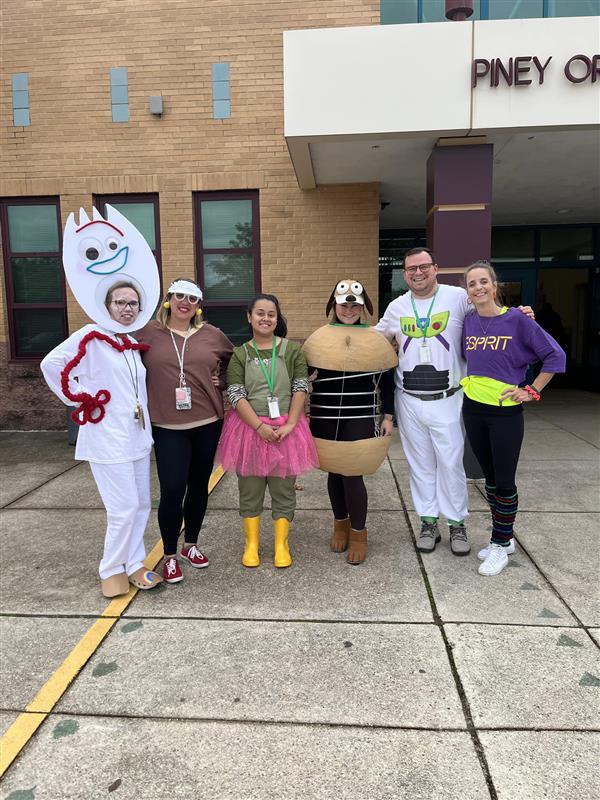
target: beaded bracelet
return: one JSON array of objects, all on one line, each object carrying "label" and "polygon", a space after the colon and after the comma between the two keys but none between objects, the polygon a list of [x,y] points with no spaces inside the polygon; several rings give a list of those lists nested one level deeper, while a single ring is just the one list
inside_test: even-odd
[{"label": "beaded bracelet", "polygon": [[535,401],[539,401],[541,398],[540,394],[534,389],[531,386],[527,385],[523,387],[532,397]]}]

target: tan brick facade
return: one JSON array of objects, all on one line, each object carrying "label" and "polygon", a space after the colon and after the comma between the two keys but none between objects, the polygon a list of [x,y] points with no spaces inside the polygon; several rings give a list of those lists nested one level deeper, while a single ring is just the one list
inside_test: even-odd
[{"label": "tan brick facade", "polygon": [[[298,187],[283,135],[283,87],[282,32],[289,29],[370,25],[379,23],[379,0],[212,0],[202,3],[179,0],[106,0],[102,4],[42,3],[38,0],[4,0],[1,119],[0,197],[60,196],[63,225],[69,212],[82,206],[90,212],[93,194],[159,193],[163,284],[179,275],[194,275],[193,191],[258,189],[260,202],[262,289],[278,293],[293,338],[303,338],[324,321],[324,305],[336,278],[349,275],[361,278],[376,302],[378,267],[378,185],[329,186],[303,192]],[[3,299],[0,315],[2,428],[48,428],[64,426],[64,410],[50,396],[34,364],[7,363],[8,330]],[[220,61],[230,62],[231,118],[219,121],[212,118],[211,64]],[[112,123],[109,68],[128,67],[130,123]],[[12,127],[10,75],[28,72],[32,126]],[[68,314],[70,332],[87,320],[69,295]],[[156,119],[148,112],[148,97],[163,94],[164,116]]]}]

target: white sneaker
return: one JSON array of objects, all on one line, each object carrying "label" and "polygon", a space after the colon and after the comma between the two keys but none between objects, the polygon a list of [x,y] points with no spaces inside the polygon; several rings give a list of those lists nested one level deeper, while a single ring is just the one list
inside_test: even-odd
[{"label": "white sneaker", "polygon": [[[491,544],[478,551],[478,560],[484,561],[489,555],[491,551]],[[513,554],[516,549],[515,541],[513,537],[509,543],[508,547],[504,548],[507,554],[508,555]]]},{"label": "white sneaker", "polygon": [[494,576],[499,574],[508,564],[508,549],[500,545],[492,543],[489,547],[490,551],[488,556],[481,564],[478,571],[480,575],[489,576]]}]

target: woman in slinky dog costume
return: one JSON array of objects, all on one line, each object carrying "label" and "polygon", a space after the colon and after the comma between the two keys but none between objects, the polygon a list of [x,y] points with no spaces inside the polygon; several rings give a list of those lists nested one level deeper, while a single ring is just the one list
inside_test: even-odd
[{"label": "woman in slinky dog costume", "polygon": [[329,547],[335,552],[347,552],[347,563],[358,565],[367,557],[367,535],[366,523],[368,499],[363,477],[376,471],[387,455],[393,428],[394,394],[393,368],[397,365],[397,356],[392,347],[383,336],[361,321],[365,309],[372,315],[372,303],[361,283],[353,279],[344,279],[337,284],[327,303],[326,314],[331,317],[329,324],[319,329],[308,338],[303,347],[310,371],[316,371],[310,401],[310,427],[315,439],[321,470],[328,472],[328,492],[334,516],[334,528]]}]

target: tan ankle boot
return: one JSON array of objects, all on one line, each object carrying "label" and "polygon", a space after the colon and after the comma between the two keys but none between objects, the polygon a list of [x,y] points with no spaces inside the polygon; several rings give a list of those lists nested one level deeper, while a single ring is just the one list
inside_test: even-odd
[{"label": "tan ankle boot", "polygon": [[348,563],[355,565],[362,563],[365,559],[367,554],[367,529],[360,531],[356,531],[351,528],[349,536],[349,547],[347,557]]},{"label": "tan ankle boot", "polygon": [[124,571],[111,576],[105,579],[101,579],[101,587],[103,596],[107,598],[112,598],[118,596],[127,594],[130,587],[128,577]]},{"label": "tan ankle boot", "polygon": [[330,550],[337,553],[343,553],[348,547],[348,545],[351,525],[349,517],[342,520],[334,519],[334,529],[330,541]]}]

